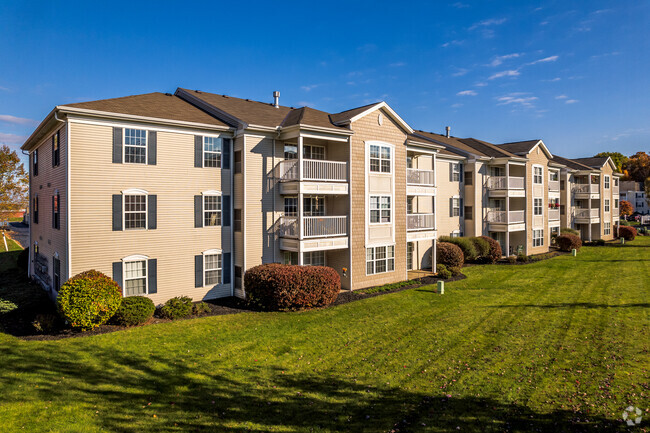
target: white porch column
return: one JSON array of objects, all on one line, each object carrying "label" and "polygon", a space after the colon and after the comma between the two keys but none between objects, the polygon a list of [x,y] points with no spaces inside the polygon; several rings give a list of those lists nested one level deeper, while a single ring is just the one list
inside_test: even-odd
[{"label": "white porch column", "polygon": [[506,187],[506,189],[509,189],[509,162],[506,162],[505,169]]},{"label": "white porch column", "polygon": [[510,246],[510,240],[509,231],[506,231],[505,236],[505,249],[504,254],[507,258],[510,254],[509,250]]},{"label": "white porch column", "polygon": [[432,272],[435,273],[437,272],[437,253],[436,248],[437,250],[437,240],[433,238],[432,247]]},{"label": "white porch column", "polygon": [[[304,214],[304,198],[301,186],[299,186],[298,203],[298,237],[301,242],[303,239],[304,233],[304,220],[303,222]],[[298,146],[297,150],[298,154],[298,181],[301,182],[303,178],[303,137],[299,135],[298,138]],[[303,252],[301,247],[301,243],[299,241],[298,264],[303,266],[304,262]]]}]

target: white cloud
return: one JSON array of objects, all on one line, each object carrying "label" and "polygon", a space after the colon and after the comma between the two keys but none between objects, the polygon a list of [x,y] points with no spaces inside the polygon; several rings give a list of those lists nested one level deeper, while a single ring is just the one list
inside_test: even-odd
[{"label": "white cloud", "polygon": [[27,137],[25,136],[20,136],[15,134],[1,133],[0,131],[0,144],[7,144],[9,145],[22,144],[26,141]]},{"label": "white cloud", "polygon": [[453,3],[452,6],[458,9],[469,8],[470,6],[466,4],[459,2],[455,2],[457,3]]},{"label": "white cloud", "polygon": [[463,106],[463,104],[461,103],[456,103],[450,106],[453,108],[459,108]]},{"label": "white cloud", "polygon": [[540,63],[554,62],[558,60],[559,58],[558,54],[544,58],[534,61],[526,64],[529,65],[534,65]]},{"label": "white cloud", "polygon": [[494,74],[487,79],[489,80],[493,80],[498,78],[507,77],[515,77],[520,75],[519,71],[517,70],[505,70],[507,71],[502,71]]},{"label": "white cloud", "polygon": [[457,72],[453,73],[452,76],[457,77],[465,75],[469,72],[469,70],[464,68],[460,68]]},{"label": "white cloud", "polygon": [[313,85],[309,85],[301,86],[301,89],[306,92],[308,92],[320,86],[320,84],[311,84]]},{"label": "white cloud", "polygon": [[0,90],[5,91],[9,91],[10,89],[6,87],[0,86]]},{"label": "white cloud", "polygon": [[440,45],[445,48],[453,45],[457,46],[462,45],[464,41],[460,40],[453,40]]},{"label": "white cloud", "polygon": [[483,82],[478,82],[474,84],[474,86],[479,87],[484,87],[488,85],[487,83]]},{"label": "white cloud", "polygon": [[477,92],[473,90],[465,90],[457,93],[458,96],[476,96],[477,94]]},{"label": "white cloud", "polygon": [[30,125],[37,124],[38,122],[34,120],[25,118],[22,118],[10,115],[0,115],[0,122],[2,122],[23,125]]},{"label": "white cloud", "polygon": [[518,106],[522,108],[530,108],[534,107],[534,101],[538,100],[538,98],[534,96],[525,96],[529,93],[518,92],[512,93],[496,98],[498,102],[497,105],[509,105]]},{"label": "white cloud", "polygon": [[569,99],[564,102],[567,104],[573,104],[579,102],[578,100],[574,99]]},{"label": "white cloud", "polygon": [[489,65],[495,67],[500,65],[504,62],[502,61],[513,58],[517,58],[521,56],[523,54],[517,53],[511,53],[513,54],[509,54],[501,56],[496,56],[493,60]]},{"label": "white cloud", "polygon": [[563,94],[561,95],[559,95],[554,98],[558,100],[564,99],[568,99],[568,96]]},{"label": "white cloud", "polygon": [[542,80],[540,81],[544,82],[556,82],[561,81],[561,78],[560,77],[556,77],[552,79]]},{"label": "white cloud", "polygon": [[496,18],[494,19],[490,19],[479,21],[481,22],[476,23],[469,28],[469,30],[474,30],[480,27],[485,27],[503,24],[508,19],[504,18]]}]

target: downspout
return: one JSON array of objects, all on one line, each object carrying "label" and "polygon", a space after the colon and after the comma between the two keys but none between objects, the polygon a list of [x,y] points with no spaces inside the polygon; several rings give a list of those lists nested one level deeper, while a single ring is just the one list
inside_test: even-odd
[{"label": "downspout", "polygon": [[[66,257],[66,279],[70,277],[71,272],[70,235],[70,221],[71,217],[70,208],[71,199],[70,190],[70,154],[71,156],[70,147],[70,128],[69,123],[58,118],[58,112],[54,111],[54,117],[57,122],[64,123],[66,124],[66,188],[65,186],[66,195],[66,249],[65,253]],[[59,153],[61,148],[61,144],[59,141]],[[30,232],[31,234],[31,227]]]}]

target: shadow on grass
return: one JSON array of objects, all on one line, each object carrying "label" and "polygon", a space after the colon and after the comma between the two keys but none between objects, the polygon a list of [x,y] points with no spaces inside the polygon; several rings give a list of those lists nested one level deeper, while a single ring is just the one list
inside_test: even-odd
[{"label": "shadow on grass", "polygon": [[484,308],[537,308],[542,309],[567,308],[581,308],[585,309],[608,308],[612,309],[625,308],[646,308],[650,307],[650,303],[639,303],[621,304],[613,305],[584,302],[580,302],[578,303],[565,303],[543,304],[526,304],[504,305],[497,305],[487,306]]},{"label": "shadow on grass", "polygon": [[245,431],[264,432],[274,429],[290,431],[388,431],[399,432],[432,431],[473,431],[612,431],[623,426],[621,422],[568,410],[557,410],[546,413],[536,412],[523,405],[505,403],[489,398],[453,397],[437,394],[429,395],[387,386],[373,387],[331,375],[327,371],[307,374],[292,374],[270,366],[234,368],[230,374],[217,362],[199,369],[191,366],[195,360],[189,354],[162,356],[133,353],[93,346],[74,349],[58,346],[21,348],[11,344],[0,344],[4,362],[0,372],[0,389],[9,390],[24,386],[27,377],[34,377],[27,392],[0,393],[0,402],[23,405],[39,404],[33,400],[50,401],[53,408],[74,405],[81,415],[93,414],[95,419],[81,418],[77,421],[99,425],[107,431],[126,433],[149,431],[164,432]]}]

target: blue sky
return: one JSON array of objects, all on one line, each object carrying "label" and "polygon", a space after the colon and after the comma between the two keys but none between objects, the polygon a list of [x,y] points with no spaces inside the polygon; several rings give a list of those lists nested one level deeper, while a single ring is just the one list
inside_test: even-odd
[{"label": "blue sky", "polygon": [[16,149],[55,105],[158,91],[173,92],[178,86],[270,102],[273,90],[280,90],[282,105],[305,106],[335,112],[385,99],[413,128],[443,133],[445,125],[451,125],[453,136],[471,136],[496,143],[541,137],[553,152],[569,157],[590,156],[605,149],[629,154],[650,148],[650,1],[512,1],[460,1],[444,2],[304,2],[185,2],[91,2],[33,2],[5,1],[0,4],[0,140]]}]

